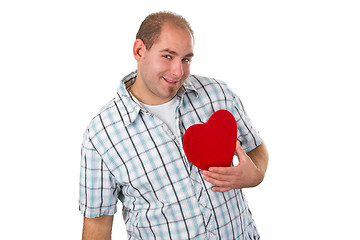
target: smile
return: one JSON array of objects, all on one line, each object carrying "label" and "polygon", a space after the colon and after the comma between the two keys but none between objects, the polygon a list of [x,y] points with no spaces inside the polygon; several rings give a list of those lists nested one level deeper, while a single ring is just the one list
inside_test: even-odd
[{"label": "smile", "polygon": [[164,77],[162,77],[165,81],[171,84],[176,84],[180,81],[176,80],[171,80],[167,79]]}]

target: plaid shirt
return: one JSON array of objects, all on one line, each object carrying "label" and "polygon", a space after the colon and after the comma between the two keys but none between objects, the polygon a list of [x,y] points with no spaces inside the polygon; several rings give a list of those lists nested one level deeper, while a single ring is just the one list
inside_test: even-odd
[{"label": "plaid shirt", "polygon": [[[100,110],[90,123],[84,135],[81,156],[80,193],[79,209],[85,217],[92,218],[104,215],[113,215],[117,210],[117,200],[121,200],[123,207],[123,215],[129,239],[260,239],[245,197],[241,189],[232,190],[224,193],[215,192],[211,190],[212,185],[204,180],[200,170],[189,162],[184,153],[181,137],[176,138],[167,125],[145,109],[127,90],[135,80],[137,72],[133,72],[124,78],[118,89],[117,96]],[[205,123],[214,112],[220,109],[226,109],[232,113],[237,121],[238,131],[237,137],[246,153],[262,143],[257,131],[253,128],[250,120],[247,116],[240,100],[223,82],[191,74],[176,95],[179,100],[176,115],[176,122],[179,127],[180,136],[183,136],[187,128],[194,124]]]}]

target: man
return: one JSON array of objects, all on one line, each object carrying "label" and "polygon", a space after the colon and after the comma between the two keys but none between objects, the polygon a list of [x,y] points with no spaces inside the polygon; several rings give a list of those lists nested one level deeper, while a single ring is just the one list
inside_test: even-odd
[{"label": "man", "polygon": [[[117,210],[117,198],[122,201],[124,219],[129,239],[258,239],[259,236],[241,188],[256,186],[263,180],[268,162],[268,156],[266,148],[247,116],[239,99],[224,83],[216,80],[190,74],[190,65],[193,55],[194,36],[191,28],[185,19],[178,15],[166,12],[148,15],[140,27],[132,50],[137,63],[137,70],[124,78],[121,83],[115,98],[101,109],[88,126],[83,140],[80,185],[80,210],[84,216],[83,239],[111,239],[113,216]],[[207,171],[202,171],[187,160],[182,145],[182,137],[188,127],[198,123],[205,123],[213,113],[220,109],[226,109],[233,114],[237,122],[238,128],[236,152],[239,158],[239,165],[231,167],[211,168]]]}]

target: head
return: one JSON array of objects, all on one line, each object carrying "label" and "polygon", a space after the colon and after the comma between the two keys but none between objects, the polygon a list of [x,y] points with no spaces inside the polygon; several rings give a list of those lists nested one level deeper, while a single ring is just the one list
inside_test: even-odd
[{"label": "head", "polygon": [[147,16],[140,26],[140,27],[136,35],[136,39],[141,39],[144,43],[148,51],[157,40],[160,35],[162,28],[164,24],[169,24],[175,27],[183,29],[189,31],[194,38],[193,31],[190,25],[185,18],[180,15],[170,12],[156,12],[158,13],[153,13]]},{"label": "head", "polygon": [[176,94],[190,73],[190,66],[193,55],[193,47],[194,43],[193,32],[185,19],[178,15],[167,12],[161,12],[149,15],[141,25],[134,44],[133,51],[134,56],[137,61],[137,69],[138,73],[136,81],[130,89],[134,96],[145,104],[154,105],[162,104],[172,99]]}]

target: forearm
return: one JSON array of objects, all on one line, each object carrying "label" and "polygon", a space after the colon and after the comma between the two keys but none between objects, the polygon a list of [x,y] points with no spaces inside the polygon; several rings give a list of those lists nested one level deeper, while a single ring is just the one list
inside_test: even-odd
[{"label": "forearm", "polygon": [[88,218],[84,217],[83,232],[82,240],[111,240],[111,235],[113,219],[113,216],[109,216],[106,215],[95,218]]},{"label": "forearm", "polygon": [[247,153],[247,154],[251,159],[255,165],[261,173],[264,179],[267,168],[269,159],[269,155],[267,149],[267,148],[264,142],[262,142],[262,144],[258,146],[258,147]]}]

